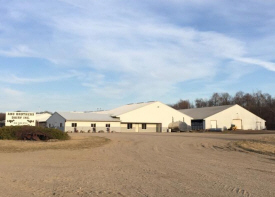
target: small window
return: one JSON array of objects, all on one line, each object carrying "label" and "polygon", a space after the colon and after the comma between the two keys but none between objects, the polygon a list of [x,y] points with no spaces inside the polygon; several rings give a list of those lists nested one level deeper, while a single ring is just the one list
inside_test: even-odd
[{"label": "small window", "polygon": [[77,127],[77,123],[72,123],[72,127]]},{"label": "small window", "polygon": [[147,129],[147,126],[144,122],[142,125],[142,129]]},{"label": "small window", "polygon": [[96,127],[96,124],[91,124],[91,127],[94,128]]},{"label": "small window", "polygon": [[109,128],[110,126],[110,124],[105,124],[107,125],[105,126]]},{"label": "small window", "polygon": [[62,123],[60,123],[60,127],[63,127]]},{"label": "small window", "polygon": [[127,125],[127,129],[132,129],[132,123],[128,123]]},{"label": "small window", "polygon": [[51,124],[49,124],[49,127],[51,127]]}]

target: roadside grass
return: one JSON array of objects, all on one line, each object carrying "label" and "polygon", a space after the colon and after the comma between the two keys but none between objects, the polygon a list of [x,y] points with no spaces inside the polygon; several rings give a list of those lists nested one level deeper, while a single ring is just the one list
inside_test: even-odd
[{"label": "roadside grass", "polygon": [[275,134],[275,131],[273,130],[234,130],[236,131],[229,130],[219,131],[221,130],[214,131],[216,130],[193,130],[189,132],[192,133],[208,133],[213,134],[211,133],[216,134]]},{"label": "roadside grass", "polygon": [[247,151],[258,153],[266,155],[270,155],[275,156],[275,137],[267,137],[257,140],[244,140],[235,142],[235,145],[238,147],[243,149]]},{"label": "roadside grass", "polygon": [[230,130],[226,130],[221,132],[223,134],[275,134],[275,132],[271,130],[236,130],[234,131]]},{"label": "roadside grass", "polygon": [[90,137],[79,136],[75,136],[70,138],[72,139],[70,140],[62,141],[58,140],[54,141],[29,141],[7,140],[0,140],[0,153],[7,152],[11,153],[12,152],[23,152],[32,151],[49,150],[53,150],[64,149],[69,150],[88,149],[102,146],[111,142],[111,140],[107,139],[107,138],[94,136]]}]

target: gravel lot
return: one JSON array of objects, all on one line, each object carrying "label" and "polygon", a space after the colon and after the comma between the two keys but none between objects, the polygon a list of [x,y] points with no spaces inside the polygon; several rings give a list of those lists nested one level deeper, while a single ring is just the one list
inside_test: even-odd
[{"label": "gravel lot", "polygon": [[233,141],[247,139],[256,139],[275,135],[257,135],[201,133],[112,133],[94,134],[72,134],[73,138],[93,136],[99,136],[108,138],[112,141],[103,146],[86,149],[74,149],[66,150],[62,149],[19,152],[12,153],[0,152],[0,196],[24,197],[35,196],[152,196],[160,197],[165,196],[250,196],[275,196],[275,157],[244,151],[231,145]]}]

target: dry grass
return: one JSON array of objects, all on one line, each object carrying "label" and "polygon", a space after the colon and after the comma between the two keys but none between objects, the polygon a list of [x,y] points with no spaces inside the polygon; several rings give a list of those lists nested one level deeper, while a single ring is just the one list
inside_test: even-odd
[{"label": "dry grass", "polygon": [[267,155],[274,155],[275,157],[275,137],[266,137],[258,140],[245,140],[236,142],[236,145],[239,147],[248,151],[254,152]]},{"label": "dry grass", "polygon": [[110,140],[106,138],[102,137],[98,137],[94,136],[90,137],[75,136],[70,139],[72,140],[62,141],[52,141],[46,142],[38,141],[40,142],[34,141],[26,141],[4,140],[0,140],[0,152],[18,152],[35,151],[53,149],[65,149],[69,150],[84,149],[93,148],[97,147],[102,146],[110,142]]},{"label": "dry grass", "polygon": [[236,130],[234,131],[230,130],[226,130],[220,133],[227,134],[275,134],[275,131],[269,130]]}]

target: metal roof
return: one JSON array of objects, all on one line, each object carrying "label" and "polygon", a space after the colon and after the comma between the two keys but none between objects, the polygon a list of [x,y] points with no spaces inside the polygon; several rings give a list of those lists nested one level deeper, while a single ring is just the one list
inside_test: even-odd
[{"label": "metal roof", "polygon": [[55,112],[57,113],[63,117],[65,119],[71,121],[81,121],[102,122],[118,122],[121,120],[114,118],[113,119],[110,115],[106,114],[90,113],[84,113],[66,112]]},{"label": "metal roof", "polygon": [[178,110],[181,112],[189,116],[190,116],[195,119],[204,119],[208,117],[218,113],[235,105],[225,105],[223,106],[218,106],[210,107],[198,108],[186,109]]},{"label": "metal roof", "polygon": [[46,122],[47,120],[51,115],[50,113],[44,113],[40,114],[36,114],[36,120],[39,122]]},{"label": "metal roof", "polygon": [[95,113],[102,114],[108,114],[112,116],[118,116],[134,110],[151,104],[156,102],[158,101],[151,101],[147,102],[133,103],[126,105],[124,105],[114,109],[112,109],[108,111],[101,111]]},{"label": "metal roof", "polygon": [[95,113],[102,114],[108,114],[112,116],[118,116],[123,114],[134,110],[151,104],[157,102],[155,101],[149,101],[151,102],[146,102],[142,103],[144,102],[139,103],[129,104],[113,109],[108,111],[101,111]]}]

